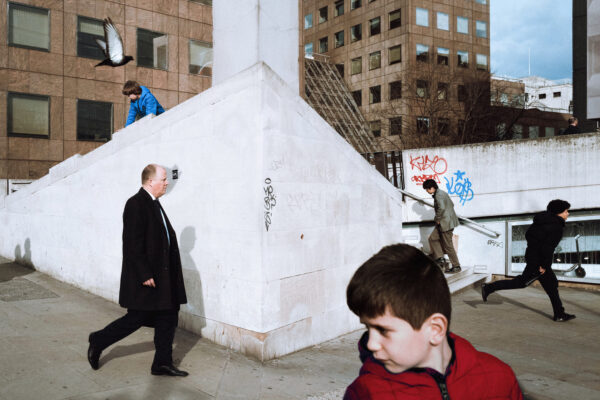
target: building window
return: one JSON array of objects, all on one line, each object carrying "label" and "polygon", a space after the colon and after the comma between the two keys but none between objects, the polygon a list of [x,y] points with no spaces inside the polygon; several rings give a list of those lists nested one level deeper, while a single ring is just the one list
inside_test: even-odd
[{"label": "building window", "polygon": [[437,29],[449,31],[449,16],[447,13],[437,12]]},{"label": "building window", "polygon": [[416,123],[417,131],[418,133],[423,134],[428,134],[429,132],[429,118],[425,117],[417,117]]},{"label": "building window", "polygon": [[420,26],[428,27],[429,25],[428,14],[428,10],[426,9],[417,7],[416,10],[416,24]]},{"label": "building window", "polygon": [[212,6],[213,0],[191,0],[191,1],[202,4],[210,6]]},{"label": "building window", "polygon": [[401,26],[401,10],[399,9],[389,13],[389,30],[397,28]]},{"label": "building window", "polygon": [[304,29],[312,28],[313,26],[313,15],[312,13],[304,16]]},{"label": "building window", "polygon": [[314,50],[313,49],[313,44],[312,42],[310,43],[306,43],[304,47],[305,55],[310,56],[312,56]]},{"label": "building window", "polygon": [[553,92],[553,97],[556,98],[561,97],[561,92]]},{"label": "building window", "polygon": [[544,93],[539,94],[539,99],[546,99],[546,94]]},{"label": "building window", "polygon": [[344,75],[344,64],[342,63],[337,63],[339,64],[335,64],[335,67],[338,72],[343,79]]},{"label": "building window", "polygon": [[335,48],[338,48],[344,46],[344,30],[337,32],[334,35],[335,44]]},{"label": "building window", "polygon": [[200,41],[190,40],[189,43],[189,73],[198,74],[205,76],[212,76],[213,52],[212,44],[210,43]]},{"label": "building window", "polygon": [[103,60],[105,57],[103,52],[97,44],[95,39],[99,39],[104,40],[104,30],[102,21],[85,17],[78,16],[77,28],[77,56],[82,57]]},{"label": "building window", "polygon": [[393,81],[395,82],[390,82],[389,87],[389,99],[391,100],[400,99],[402,96],[402,82],[400,81]]},{"label": "building window", "polygon": [[357,90],[352,92],[352,96],[357,106],[362,106],[362,90]]},{"label": "building window", "polygon": [[362,1],[360,0],[351,0],[351,10],[357,9],[357,8],[361,7],[362,3]]},{"label": "building window", "polygon": [[447,118],[438,118],[438,125],[437,129],[439,135],[444,136],[448,135],[449,131],[450,124],[450,120]]},{"label": "building window", "polygon": [[464,51],[457,51],[457,65],[460,67],[468,68],[468,52]]},{"label": "building window", "polygon": [[458,16],[457,16],[457,32],[460,33],[467,34],[469,33],[468,24],[469,26],[468,19],[469,18]]},{"label": "building window", "polygon": [[390,125],[390,135],[401,135],[402,133],[402,117],[394,117],[396,118],[391,118],[389,119]]},{"label": "building window", "polygon": [[401,45],[397,45],[389,48],[389,63],[390,65],[398,63],[402,61],[401,52]]},{"label": "building window", "polygon": [[372,70],[377,69],[381,67],[381,53],[382,52],[378,51],[369,54],[369,70]]},{"label": "building window", "polygon": [[322,53],[326,53],[328,50],[328,37],[324,37],[320,39],[319,40],[319,52]]},{"label": "building window", "polygon": [[334,3],[334,16],[336,17],[340,16],[344,14],[344,0],[339,0]]},{"label": "building window", "polygon": [[417,61],[426,62],[428,61],[428,58],[429,46],[421,44],[417,44],[416,47],[416,57]]},{"label": "building window", "polygon": [[467,98],[467,94],[466,87],[463,85],[458,85],[457,90],[457,97],[459,102],[465,102]]},{"label": "building window", "polygon": [[531,138],[538,138],[539,136],[539,126],[529,126],[528,131],[528,137]]},{"label": "building window", "polygon": [[327,21],[328,19],[328,7],[326,6],[319,9],[319,23],[323,23]]},{"label": "building window", "polygon": [[448,65],[449,63],[449,49],[445,48],[438,47],[437,50],[437,63],[441,65]]},{"label": "building window", "polygon": [[50,44],[50,27],[49,10],[10,2],[8,5],[8,44],[12,46],[23,47],[41,50],[49,50]]},{"label": "building window", "polygon": [[353,75],[358,74],[362,72],[362,57],[358,57],[351,60],[351,75]]},{"label": "building window", "polygon": [[476,36],[479,37],[483,38],[487,38],[487,23],[484,21],[476,21]]},{"label": "building window", "polygon": [[50,100],[49,96],[15,93],[9,92],[7,99],[7,110],[8,136],[20,136],[49,137],[50,113]]},{"label": "building window", "polygon": [[477,53],[476,58],[477,69],[486,70],[488,65],[487,57],[486,55],[478,54]]},{"label": "building window", "polygon": [[112,127],[112,103],[83,100],[77,99],[77,140],[92,141],[98,141],[105,142],[111,139]]},{"label": "building window", "polygon": [[165,34],[138,28],[137,31],[137,66],[167,70],[168,64],[168,51],[167,53],[168,38]]},{"label": "building window", "polygon": [[370,36],[380,34],[380,17],[376,17],[376,18],[370,20],[369,22]]},{"label": "building window", "polygon": [[486,3],[487,5],[487,0],[475,0],[476,2],[476,3],[485,5]]},{"label": "building window", "polygon": [[416,93],[419,98],[424,98],[428,97],[428,82],[424,80],[417,80],[416,89]]},{"label": "building window", "polygon": [[353,26],[350,29],[351,38],[351,42],[353,42],[360,41],[362,38],[362,25],[360,24]]},{"label": "building window", "polygon": [[381,135],[381,121],[379,120],[375,120],[377,121],[370,121],[369,123],[371,132],[374,137],[380,137]]},{"label": "building window", "polygon": [[437,92],[437,96],[438,100],[447,100],[448,98],[448,84],[446,83],[440,82],[438,83]]},{"label": "building window", "polygon": [[554,137],[555,135],[555,128],[553,127],[545,127],[545,137]]},{"label": "building window", "polygon": [[369,104],[373,104],[380,103],[381,99],[381,87],[382,86],[378,85],[369,88]]},{"label": "building window", "polygon": [[519,139],[523,138],[523,125],[519,124],[514,124],[513,127],[512,131],[513,133],[512,138],[517,139]]}]

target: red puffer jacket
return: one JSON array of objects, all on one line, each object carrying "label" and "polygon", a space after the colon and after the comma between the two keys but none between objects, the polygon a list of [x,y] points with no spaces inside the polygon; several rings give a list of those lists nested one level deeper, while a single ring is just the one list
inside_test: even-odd
[{"label": "red puffer jacket", "polygon": [[[446,399],[461,400],[507,399],[523,400],[523,396],[513,371],[509,366],[490,354],[477,351],[468,341],[450,332],[449,341],[454,351],[453,359],[444,375],[430,369],[413,369],[397,374],[389,373],[383,365],[377,362],[366,348],[366,333],[360,340],[359,347],[363,364],[359,376],[346,390],[344,400],[412,400]],[[445,389],[447,393],[446,398],[441,394]]]}]

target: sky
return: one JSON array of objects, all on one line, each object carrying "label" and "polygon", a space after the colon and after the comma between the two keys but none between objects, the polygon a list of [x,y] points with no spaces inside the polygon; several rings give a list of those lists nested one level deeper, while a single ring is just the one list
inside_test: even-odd
[{"label": "sky", "polygon": [[572,79],[572,1],[566,0],[490,0],[490,20],[491,72],[497,75],[506,76],[517,78],[529,76],[528,66],[529,50],[531,55],[531,74],[553,80],[567,78]]}]

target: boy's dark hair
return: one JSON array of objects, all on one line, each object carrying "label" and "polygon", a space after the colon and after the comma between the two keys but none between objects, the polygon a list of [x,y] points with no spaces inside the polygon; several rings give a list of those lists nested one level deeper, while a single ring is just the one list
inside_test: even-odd
[{"label": "boy's dark hair", "polygon": [[142,93],[142,90],[139,84],[135,81],[128,80],[125,84],[124,84],[122,92],[123,95],[128,96],[132,94],[138,95]]},{"label": "boy's dark hair", "polygon": [[566,201],[558,199],[557,199],[550,201],[547,206],[547,211],[553,214],[559,214],[563,212],[571,207],[570,203]]},{"label": "boy's dark hair", "polygon": [[433,188],[438,189],[438,186],[434,179],[428,179],[422,183],[424,184],[422,185],[424,189],[428,189]]},{"label": "boy's dark hair", "polygon": [[449,325],[451,314],[451,305],[449,288],[446,280],[440,268],[434,261],[419,250],[409,245],[403,244],[395,244],[383,248],[363,264],[354,274],[347,288],[347,303],[351,311],[360,317],[375,318],[385,314],[387,307],[395,316],[408,322],[415,330],[419,330],[427,318],[436,313],[442,313],[447,319]]}]

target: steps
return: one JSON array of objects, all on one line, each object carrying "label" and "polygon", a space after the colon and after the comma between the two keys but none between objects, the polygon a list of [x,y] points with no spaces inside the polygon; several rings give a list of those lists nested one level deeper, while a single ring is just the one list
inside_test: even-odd
[{"label": "steps", "polygon": [[473,267],[463,267],[461,272],[453,274],[445,274],[449,287],[451,294],[455,294],[469,287],[478,286],[490,278],[492,274],[482,273],[475,273]]}]

